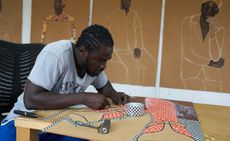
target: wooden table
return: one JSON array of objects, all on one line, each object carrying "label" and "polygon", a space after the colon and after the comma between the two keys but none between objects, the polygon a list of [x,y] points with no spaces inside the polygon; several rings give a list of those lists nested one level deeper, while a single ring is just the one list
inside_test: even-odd
[{"label": "wooden table", "polygon": [[[48,121],[44,121],[44,117],[53,117],[51,116],[46,116],[40,117],[36,119],[21,117],[15,118],[15,125],[17,129],[17,141],[38,141],[38,134],[43,128],[46,132],[75,137],[78,138],[82,138],[92,140],[94,141],[99,139],[105,141],[106,141],[111,137],[119,136],[131,129],[134,130],[131,135],[130,132],[126,137],[130,141],[135,135],[135,133],[138,133],[144,126],[147,122],[151,120],[151,116],[148,114],[139,117],[135,117],[122,120],[111,120],[111,126],[109,134],[103,134],[98,132],[98,129],[91,128],[83,126],[78,126],[76,127],[67,122],[66,118],[72,119],[75,121],[80,121],[84,122],[82,116],[77,115],[82,115],[87,118],[88,121],[97,121],[101,119],[103,112],[95,112],[90,109],[86,108],[80,109],[69,109],[57,110],[56,112],[52,111],[50,112],[57,113],[62,113],[53,119],[49,119]],[[43,115],[40,113],[47,113],[51,111],[44,111],[40,110],[35,112],[39,115]],[[121,107],[111,107],[106,110],[112,110],[121,109]],[[93,126],[98,127],[102,124],[100,122],[96,122]],[[53,124],[57,121],[62,121],[55,125]],[[51,124],[53,128],[47,128],[50,127]],[[120,136],[121,139],[125,137]],[[128,126],[122,126],[124,125],[130,125]],[[48,115],[53,115],[52,113]]]},{"label": "wooden table", "polygon": [[50,125],[52,123],[47,122],[43,122],[36,119],[26,118],[22,117],[18,117],[15,119],[16,133],[16,140],[19,141],[39,141],[38,134],[42,129]]},{"label": "wooden table", "polygon": [[[230,137],[229,133],[230,131],[230,121],[229,123],[230,115],[230,107],[213,106],[200,104],[194,104],[194,106],[196,110],[204,135],[207,135],[216,141],[227,141]],[[15,125],[17,129],[17,141],[38,141],[38,134],[41,130],[42,129],[50,125],[51,123],[52,122],[39,121],[41,120],[28,118],[19,117],[15,119]]]},{"label": "wooden table", "polygon": [[[52,122],[42,121],[39,119],[35,119],[22,117],[18,117],[15,119],[16,133],[16,137],[17,141],[38,141],[39,139],[38,135],[41,130],[46,127],[52,124]],[[130,100],[130,102],[137,102],[144,103],[144,97],[132,97]]]}]

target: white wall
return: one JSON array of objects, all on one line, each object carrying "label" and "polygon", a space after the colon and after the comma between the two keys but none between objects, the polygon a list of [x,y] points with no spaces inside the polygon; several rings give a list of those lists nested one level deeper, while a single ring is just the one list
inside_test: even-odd
[{"label": "white wall", "polygon": [[[151,97],[169,99],[173,100],[186,101],[191,101],[189,102],[208,104],[215,105],[230,106],[230,94],[224,93],[214,92],[202,91],[188,90],[182,89],[166,88],[160,87],[160,84],[161,60],[163,45],[163,36],[164,18],[164,14],[165,0],[162,0],[162,10],[160,35],[159,46],[158,59],[157,72],[156,81],[156,85],[151,87],[139,86],[135,85],[119,84],[114,83],[112,84],[117,91],[122,91],[132,96],[140,96]],[[31,27],[31,18],[32,4],[32,0],[23,0],[23,11],[22,33],[22,37],[21,42],[24,43],[29,43],[30,41]],[[91,24],[93,13],[92,15],[93,4],[93,0],[90,0],[90,4],[89,25]],[[96,91],[93,87],[89,87],[86,91]]]},{"label": "white wall", "polygon": [[32,13],[31,15],[32,9],[32,0],[23,0],[23,4],[22,17],[22,31],[21,42],[24,43],[30,43],[31,26],[31,17]]},{"label": "white wall", "polygon": [[[215,105],[230,106],[230,94],[217,92],[200,91],[194,90],[177,89],[171,88],[165,88],[161,87],[157,90],[157,89],[156,87],[151,87],[132,85],[122,84],[112,83],[113,87],[118,91],[121,91],[126,93],[131,96],[137,96],[159,98],[174,100],[183,101],[189,101],[189,102],[205,104]],[[96,92],[96,91],[92,86],[87,89],[88,93],[90,91]],[[159,94],[157,94],[157,92],[158,90]]]}]

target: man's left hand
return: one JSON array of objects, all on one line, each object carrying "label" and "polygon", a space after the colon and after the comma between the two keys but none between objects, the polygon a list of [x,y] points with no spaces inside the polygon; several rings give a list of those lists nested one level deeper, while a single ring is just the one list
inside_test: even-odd
[{"label": "man's left hand", "polygon": [[119,105],[123,105],[129,102],[129,98],[131,98],[126,94],[122,92],[116,92],[118,93],[114,94],[112,98],[113,102]]}]

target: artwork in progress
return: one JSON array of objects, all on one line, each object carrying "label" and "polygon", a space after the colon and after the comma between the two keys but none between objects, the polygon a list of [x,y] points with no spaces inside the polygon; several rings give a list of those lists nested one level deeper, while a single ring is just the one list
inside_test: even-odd
[{"label": "artwork in progress", "polygon": [[225,31],[224,27],[217,23],[215,18],[218,14],[222,5],[222,1],[218,4],[212,0],[208,0],[210,1],[205,0],[201,5],[201,13],[190,16],[184,18],[181,25],[181,54],[182,52],[181,61],[181,68],[180,77],[186,89],[191,89],[195,86],[202,90],[207,90],[222,91],[223,87],[222,81],[220,75],[221,71],[224,67],[224,62],[226,61],[223,56]]},{"label": "artwork in progress", "polygon": [[[46,111],[37,111],[36,113],[40,118],[39,120],[50,122],[51,124],[43,129],[42,132],[48,132],[70,136],[75,137],[79,137],[92,140],[97,140],[99,139],[103,141],[113,140],[131,140],[135,141],[158,140],[166,140],[170,137],[170,140],[181,141],[202,141],[204,140],[197,116],[192,104],[193,103],[183,103],[175,102],[154,98],[144,98],[146,108],[144,114],[145,115],[133,116],[128,115],[125,111],[125,106],[121,106],[123,107],[113,105],[107,109],[99,110],[92,110],[87,108],[71,109],[60,110]],[[111,121],[109,133],[105,134],[98,133],[98,129],[106,119]],[[123,134],[128,131],[129,131],[129,134]]]}]

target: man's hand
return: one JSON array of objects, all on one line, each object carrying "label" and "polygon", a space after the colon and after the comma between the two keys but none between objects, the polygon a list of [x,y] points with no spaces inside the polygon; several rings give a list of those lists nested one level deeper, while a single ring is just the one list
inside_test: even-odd
[{"label": "man's hand", "polygon": [[129,96],[126,94],[122,92],[118,92],[114,89],[113,88],[110,82],[108,80],[108,83],[103,88],[99,89],[98,90],[99,93],[104,95],[105,96],[109,98],[111,98],[114,103],[119,105],[123,105],[129,102]]},{"label": "man's hand", "polygon": [[97,110],[105,108],[107,105],[110,106],[110,103],[106,97],[100,94],[93,93],[91,94],[87,94],[85,95],[85,99],[83,104],[89,107],[90,108]]},{"label": "man's hand", "polygon": [[116,92],[118,93],[114,93],[112,97],[113,102],[119,105],[123,105],[129,102],[129,98],[131,98],[126,94],[122,92]]},{"label": "man's hand", "polygon": [[208,65],[212,67],[221,68],[224,66],[224,58],[220,57],[222,58],[218,58],[220,59],[217,61],[210,60],[210,63]]}]

